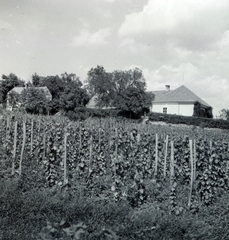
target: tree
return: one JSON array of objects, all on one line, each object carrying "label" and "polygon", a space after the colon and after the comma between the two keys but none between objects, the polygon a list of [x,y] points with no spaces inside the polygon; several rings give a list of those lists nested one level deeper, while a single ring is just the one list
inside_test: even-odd
[{"label": "tree", "polygon": [[32,83],[34,87],[35,85],[35,87],[39,86],[40,82],[40,77],[36,74],[38,73],[34,73],[32,76]]},{"label": "tree", "polygon": [[88,90],[90,97],[95,96],[93,95],[98,95],[99,100],[98,105],[102,107],[105,106],[109,106],[111,103],[113,91],[112,88],[114,87],[111,85],[112,81],[112,76],[111,74],[106,72],[103,66],[97,66],[96,68],[92,68],[88,73],[88,85],[86,89]]},{"label": "tree", "polygon": [[203,107],[200,102],[196,101],[194,104],[193,115],[195,117],[212,118],[213,118],[212,107]]},{"label": "tree", "polygon": [[65,111],[74,111],[75,108],[80,107],[84,107],[87,103],[89,101],[89,97],[85,89],[82,88],[83,85],[79,78],[73,73],[68,74],[67,72],[64,73],[60,75],[62,76],[55,75],[57,76],[48,76],[44,78],[40,78],[40,86],[46,86],[49,90],[52,95],[52,100],[49,104],[51,113],[54,113],[61,110],[61,109]]},{"label": "tree", "polygon": [[15,74],[11,73],[8,76],[3,74],[2,77],[2,81],[0,87],[0,102],[4,104],[5,106],[7,99],[7,93],[15,87],[20,86],[24,86],[25,82],[17,77]]},{"label": "tree", "polygon": [[88,103],[89,99],[89,97],[85,89],[81,88],[82,84],[80,81],[76,80],[71,80],[73,81],[66,82],[64,89],[60,96],[60,106],[63,110],[68,111],[73,111],[77,109],[78,108],[83,107]]},{"label": "tree", "polygon": [[8,94],[8,100],[7,98],[8,102],[8,103],[12,108],[13,109],[14,109],[20,106],[21,104],[21,98],[20,94],[14,91],[12,91]]},{"label": "tree", "polygon": [[145,109],[150,107],[152,103],[154,96],[152,93],[146,91],[146,82],[141,70],[137,68],[133,70],[123,71],[115,71],[111,73],[107,73],[102,66],[97,66],[96,68],[92,68],[88,73],[88,89],[90,93],[98,96],[98,106],[103,107],[112,107],[138,115]]},{"label": "tree", "polygon": [[219,118],[226,120],[229,120],[229,109],[223,109],[218,113],[220,113]]},{"label": "tree", "polygon": [[65,85],[62,79],[57,75],[55,76],[48,76],[40,80],[40,86],[46,86],[49,90],[52,95],[52,99],[59,99],[60,97],[60,96],[64,90]]},{"label": "tree", "polygon": [[36,88],[32,87],[33,88],[27,88],[23,90],[20,96],[20,101],[21,103],[20,108],[24,109],[27,112],[33,114],[47,114],[49,111],[49,101],[46,97],[45,92],[41,89]]}]

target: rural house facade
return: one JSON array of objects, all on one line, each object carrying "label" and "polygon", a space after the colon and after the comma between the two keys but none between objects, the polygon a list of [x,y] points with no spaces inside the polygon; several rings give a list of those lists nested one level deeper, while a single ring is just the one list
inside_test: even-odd
[{"label": "rural house facade", "polygon": [[[13,92],[18,93],[16,94],[21,94],[23,90],[27,89],[29,87],[15,87],[7,93],[7,110],[12,110],[12,107],[10,103],[9,102],[9,94]],[[46,87],[33,87],[36,89],[43,90],[45,94],[47,100],[51,101],[52,100],[52,96],[48,88]],[[18,103],[18,107],[20,104],[21,103]]]},{"label": "rural house facade", "polygon": [[170,90],[170,86],[166,84],[166,89],[161,91],[153,91],[155,98],[153,102],[150,110],[153,112],[182,115],[185,116],[193,116],[194,114],[194,109],[197,105],[203,112],[202,116],[203,115],[208,111],[212,111],[212,107],[207,103],[195,94],[185,86],[183,85],[173,90]]}]

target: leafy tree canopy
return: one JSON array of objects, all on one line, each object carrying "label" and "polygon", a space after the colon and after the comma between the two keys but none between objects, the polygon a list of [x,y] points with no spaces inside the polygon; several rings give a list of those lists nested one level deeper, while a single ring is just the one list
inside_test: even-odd
[{"label": "leafy tree canopy", "polygon": [[131,112],[137,114],[145,108],[149,108],[152,102],[154,95],[150,92],[146,92],[146,84],[145,79],[140,69],[136,68],[132,70],[124,71],[115,71],[111,73],[107,73],[102,66],[97,66],[96,68],[92,68],[88,73],[88,85],[87,89],[91,95],[98,95],[98,106],[103,107],[114,107],[120,110]]},{"label": "leafy tree canopy", "polygon": [[17,77],[15,74],[11,73],[8,75],[2,75],[2,79],[0,87],[0,102],[4,104],[6,103],[7,97],[7,93],[15,87],[20,86],[24,86],[25,82]]},{"label": "leafy tree canopy", "polygon": [[[62,110],[67,111],[74,111],[74,109],[80,107],[84,107],[87,103],[89,101],[89,97],[85,89],[82,88],[83,85],[79,78],[73,73],[68,74],[67,71],[59,76],[58,75],[54,76],[52,76],[42,77],[38,76],[39,80],[39,85],[36,86],[46,86],[49,90],[52,95],[52,101],[50,102],[51,112],[56,112],[62,109]],[[34,76],[37,78],[36,74]]]},{"label": "leafy tree canopy", "polygon": [[229,109],[223,109],[218,113],[220,113],[219,118],[226,120],[229,120]]},{"label": "leafy tree canopy", "polygon": [[47,114],[49,110],[49,101],[46,97],[45,92],[41,89],[36,88],[32,87],[33,88],[25,88],[20,95],[20,107],[24,109],[26,112],[34,114]]}]

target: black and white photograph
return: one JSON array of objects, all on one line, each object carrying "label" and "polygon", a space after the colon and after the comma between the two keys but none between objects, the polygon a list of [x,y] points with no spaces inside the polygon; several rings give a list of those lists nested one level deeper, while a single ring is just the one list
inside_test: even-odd
[{"label": "black and white photograph", "polygon": [[0,0],[0,239],[5,240],[183,240],[229,240],[229,0],[44,0]]}]

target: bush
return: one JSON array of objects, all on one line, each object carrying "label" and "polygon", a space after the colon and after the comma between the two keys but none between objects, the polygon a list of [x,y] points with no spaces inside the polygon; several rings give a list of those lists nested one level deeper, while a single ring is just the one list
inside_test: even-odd
[{"label": "bush", "polygon": [[141,116],[138,114],[134,114],[127,111],[123,111],[114,109],[98,109],[80,108],[75,108],[75,110],[73,111],[68,111],[66,114],[66,115],[70,120],[75,121],[80,120],[84,120],[88,118],[97,118],[116,117],[114,118],[122,117],[135,119],[139,119]]},{"label": "bush", "polygon": [[204,118],[196,117],[192,117],[177,115],[168,114],[156,113],[151,112],[150,114],[149,112],[149,120],[154,121],[159,121],[168,123],[173,124],[183,124],[197,126],[204,128],[212,128],[229,129],[229,122],[228,120],[216,119]]}]

